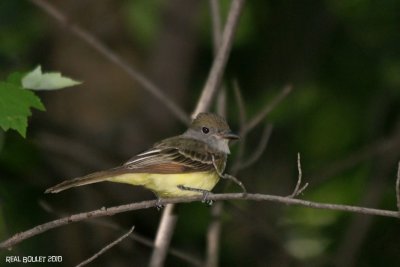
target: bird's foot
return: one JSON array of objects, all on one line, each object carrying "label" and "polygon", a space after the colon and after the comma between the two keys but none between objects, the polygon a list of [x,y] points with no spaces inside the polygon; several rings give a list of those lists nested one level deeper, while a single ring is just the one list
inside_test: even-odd
[{"label": "bird's foot", "polygon": [[211,192],[207,190],[203,189],[189,187],[182,185],[178,185],[177,187],[182,190],[184,190],[189,191],[202,193],[203,197],[202,198],[202,203],[206,203],[207,206],[211,206],[213,204],[213,200],[209,200],[208,197]]},{"label": "bird's foot", "polygon": [[165,206],[162,202],[162,199],[161,198],[157,198],[156,207],[157,211],[161,211],[164,207]]}]

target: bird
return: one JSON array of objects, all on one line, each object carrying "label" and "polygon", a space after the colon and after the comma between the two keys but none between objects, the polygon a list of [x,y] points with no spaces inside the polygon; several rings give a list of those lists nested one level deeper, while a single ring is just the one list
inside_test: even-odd
[{"label": "bird", "polygon": [[182,134],[159,141],[147,150],[134,156],[120,166],[106,170],[92,173],[88,175],[67,180],[47,189],[44,193],[57,193],[75,187],[106,181],[141,186],[152,191],[158,199],[176,197],[203,196],[203,201],[207,200],[208,195],[221,178],[231,179],[239,185],[245,193],[245,188],[239,180],[232,176],[224,173],[228,155],[230,154],[229,141],[239,139],[239,136],[233,133],[225,119],[218,115],[211,113],[199,113],[191,123],[187,130]]}]

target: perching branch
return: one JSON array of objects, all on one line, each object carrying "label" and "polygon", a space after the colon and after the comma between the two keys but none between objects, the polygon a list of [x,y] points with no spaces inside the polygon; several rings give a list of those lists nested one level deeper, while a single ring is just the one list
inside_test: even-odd
[{"label": "perching branch", "polygon": [[140,85],[163,104],[180,120],[184,123],[188,125],[189,119],[186,113],[167,95],[158,87],[149,80],[146,76],[126,62],[119,56],[106,46],[92,34],[75,24],[71,23],[67,16],[63,14],[60,10],[50,3],[44,0],[29,0],[34,4],[54,19],[68,30],[102,55],[106,59],[118,67],[127,74],[132,79]]},{"label": "perching branch", "polygon": [[[316,209],[320,209],[336,211],[340,211],[370,215],[391,217],[400,219],[400,213],[396,210],[387,210],[347,205],[323,203],[292,198],[288,197],[264,194],[248,194],[244,196],[243,193],[225,193],[221,194],[209,194],[207,199],[216,201],[231,200],[267,201],[289,205],[302,206]],[[107,208],[103,207],[99,209],[87,212],[80,213],[54,220],[34,227],[28,230],[16,234],[10,238],[0,243],[0,249],[8,249],[21,242],[32,237],[52,229],[72,223],[88,219],[109,216],[129,211],[153,208],[157,207],[158,201],[156,200],[150,200],[146,201],[138,202]],[[189,203],[202,200],[203,196],[195,196],[193,197],[177,198],[163,199],[163,204]]]},{"label": "perching branch", "polygon": [[213,98],[216,92],[219,87],[225,67],[232,45],[240,15],[244,4],[245,0],[232,0],[230,9],[224,29],[220,45],[209,74],[205,85],[202,91],[200,98],[194,111],[192,114],[192,118],[196,116],[200,112],[208,110],[211,104]]},{"label": "perching branch", "polygon": [[81,267],[91,262],[97,258],[102,254],[106,252],[106,251],[110,249],[114,246],[121,242],[130,235],[133,231],[135,227],[133,226],[129,231],[117,239],[101,249],[100,251],[96,253],[91,257],[82,262],[75,267]]}]

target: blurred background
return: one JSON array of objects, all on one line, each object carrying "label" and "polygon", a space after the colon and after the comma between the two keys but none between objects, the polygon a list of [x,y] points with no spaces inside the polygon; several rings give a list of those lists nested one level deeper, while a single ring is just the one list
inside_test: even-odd
[{"label": "blurred background", "polygon": [[[301,152],[303,177],[310,185],[300,198],[327,203],[346,204],[396,210],[395,183],[397,164],[400,158],[400,1],[338,0],[265,0],[246,2],[224,78],[227,95],[227,119],[234,130],[239,130],[239,112],[233,91],[233,81],[237,80],[242,92],[248,118],[252,118],[276,96],[286,84],[291,83],[294,90],[264,121],[275,125],[268,145],[259,160],[249,168],[241,170],[237,175],[250,192],[281,195],[290,195],[297,181],[297,152]],[[141,188],[118,184],[103,183],[69,190],[55,195],[44,195],[45,189],[65,179],[116,166],[160,139],[181,133],[186,127],[162,104],[129,78],[124,72],[27,0],[1,0],[0,5],[0,76],[2,80],[14,71],[29,71],[40,63],[45,71],[57,71],[85,83],[79,86],[58,91],[39,93],[48,111],[33,111],[26,140],[13,131],[0,132],[0,239],[64,215],[154,198],[152,193]],[[224,206],[220,253],[220,266],[396,266],[400,262],[399,221],[395,219],[286,206],[267,202],[230,201]],[[189,114],[194,109],[213,59],[212,36],[209,1],[187,0],[101,0],[51,0],[53,4],[65,14],[69,20],[87,30],[131,65],[145,74]],[[53,230],[25,241],[10,251],[0,251],[0,266],[8,266],[4,260],[7,255],[62,255],[64,261],[56,266],[72,266],[87,258],[135,225],[135,233],[150,240],[154,239],[161,213],[154,208],[122,214],[96,221],[76,223]],[[207,229],[211,219],[211,209],[200,203],[178,205],[179,219],[171,245],[196,259],[204,261]],[[126,240],[94,261],[91,266],[146,266],[152,249],[136,241]],[[263,129],[262,123],[248,135],[243,157],[250,157],[259,144]],[[194,266],[170,254],[166,266]],[[214,191],[240,191],[234,184],[225,189],[223,180]],[[224,19],[231,1],[221,0],[221,9]],[[238,144],[232,147],[230,166],[237,155]]]}]

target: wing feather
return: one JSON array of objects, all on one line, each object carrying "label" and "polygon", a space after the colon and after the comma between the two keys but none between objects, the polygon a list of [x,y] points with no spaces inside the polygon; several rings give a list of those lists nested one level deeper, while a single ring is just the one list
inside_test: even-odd
[{"label": "wing feather", "polygon": [[206,143],[193,139],[186,138],[182,143],[182,137],[174,137],[172,138],[166,139],[156,144],[150,149],[139,154],[127,161],[127,162],[122,165],[131,172],[142,173],[150,172],[153,173],[162,173],[166,174],[205,171],[209,171],[215,169],[212,160],[212,155],[214,155],[219,169],[223,168],[225,167],[226,155],[219,153],[210,147]]}]

